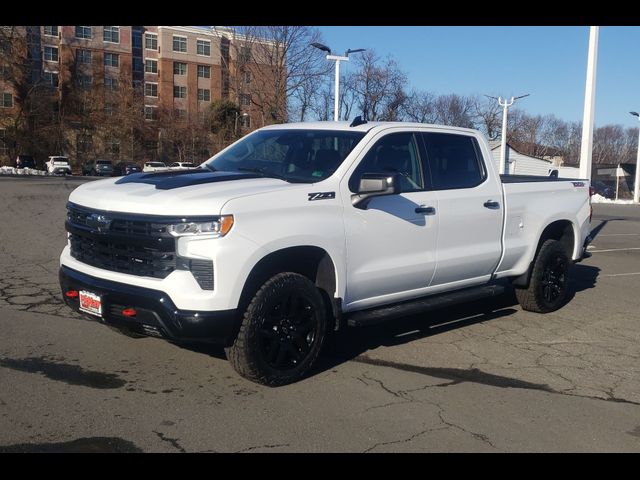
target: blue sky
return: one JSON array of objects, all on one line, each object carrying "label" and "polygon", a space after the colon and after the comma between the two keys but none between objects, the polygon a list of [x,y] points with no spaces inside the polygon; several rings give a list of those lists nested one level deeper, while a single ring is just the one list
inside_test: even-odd
[{"label": "blue sky", "polygon": [[[568,26],[528,27],[410,27],[324,26],[319,28],[327,45],[340,54],[349,48],[372,48],[382,56],[392,55],[407,74],[410,86],[440,94],[484,94],[508,96],[530,93],[530,97],[519,101],[518,107],[532,114],[553,114],[567,121],[582,121],[589,33],[589,27]],[[640,111],[640,27],[614,27],[600,27],[599,40],[595,122],[597,126],[613,123],[637,127],[637,120],[629,115],[630,110]]]}]

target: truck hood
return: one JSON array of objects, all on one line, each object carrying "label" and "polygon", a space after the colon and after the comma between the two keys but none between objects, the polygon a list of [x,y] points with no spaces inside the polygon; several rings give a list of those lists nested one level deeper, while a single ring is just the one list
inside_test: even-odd
[{"label": "truck hood", "polygon": [[70,194],[69,201],[82,206],[108,211],[157,215],[218,215],[224,204],[232,199],[283,188],[292,188],[297,186],[278,179],[264,178],[257,175],[232,172],[204,172],[200,170],[164,171],[166,172],[132,174],[125,177],[113,178],[89,182],[80,186]]}]

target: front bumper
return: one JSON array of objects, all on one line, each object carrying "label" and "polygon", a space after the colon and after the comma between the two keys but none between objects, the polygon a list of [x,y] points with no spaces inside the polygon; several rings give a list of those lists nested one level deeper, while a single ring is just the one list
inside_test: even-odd
[{"label": "front bumper", "polygon": [[[237,310],[205,311],[179,310],[167,295],[161,291],[119,283],[90,276],[61,265],[59,277],[63,301],[74,310],[79,311],[79,298],[67,298],[64,293],[70,290],[87,290],[100,296],[102,304],[102,318],[85,313],[89,318],[115,327],[129,330],[140,334],[158,337],[177,342],[207,342],[226,346],[231,345],[239,327]],[[134,308],[137,312],[135,317],[124,316],[121,311],[126,308]]]}]

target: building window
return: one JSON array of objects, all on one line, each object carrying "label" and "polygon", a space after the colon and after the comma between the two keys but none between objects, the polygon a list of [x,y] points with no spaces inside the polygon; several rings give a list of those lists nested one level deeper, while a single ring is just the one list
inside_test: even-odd
[{"label": "building window", "polygon": [[78,134],[76,142],[76,148],[78,156],[82,156],[83,154],[88,153],[92,150],[92,139],[91,135],[83,134]]},{"label": "building window", "polygon": [[158,38],[157,34],[153,33],[145,33],[145,48],[151,50],[158,50]]},{"label": "building window", "polygon": [[197,55],[207,56],[210,57],[211,55],[211,42],[207,40],[197,40]]},{"label": "building window", "polygon": [[119,26],[104,26],[103,38],[104,42],[115,43],[119,43]]},{"label": "building window", "polygon": [[46,87],[55,88],[57,88],[59,83],[59,79],[58,74],[57,72],[48,72],[44,71],[42,76],[43,82]]},{"label": "building window", "polygon": [[8,153],[8,148],[6,145],[6,130],[4,129],[0,129],[0,155],[7,155]]},{"label": "building window", "polygon": [[211,66],[199,65],[197,67],[197,76],[200,78],[210,78],[211,74]]},{"label": "building window", "polygon": [[158,95],[158,84],[156,83],[145,83],[144,90],[144,92],[145,96],[150,97],[157,97]]},{"label": "building window", "polygon": [[139,31],[133,34],[132,35],[132,47],[134,48],[141,49],[142,47],[142,37]]},{"label": "building window", "polygon": [[77,63],[82,64],[90,64],[92,59],[92,53],[90,50],[78,49],[76,52]]},{"label": "building window", "polygon": [[173,65],[173,71],[174,75],[186,75],[187,71],[187,65],[186,63],[178,62],[174,62]]},{"label": "building window", "polygon": [[252,105],[251,104],[251,95],[249,94],[241,94],[240,97],[240,101],[241,105],[246,106]]},{"label": "building window", "polygon": [[78,75],[77,78],[77,83],[80,89],[87,90],[85,89],[90,89],[92,85],[92,77],[88,75]]},{"label": "building window", "polygon": [[144,69],[144,65],[142,59],[138,57],[133,57],[133,61],[132,63],[133,67],[133,71],[141,73]]},{"label": "building window", "polygon": [[240,123],[242,127],[246,128],[250,128],[251,126],[251,117],[247,114],[243,114],[240,118]]},{"label": "building window", "polygon": [[105,53],[104,56],[104,65],[110,67],[118,67],[119,65],[119,55],[114,53]]},{"label": "building window", "polygon": [[111,138],[109,141],[109,152],[111,155],[113,159],[118,159],[120,154],[120,140]]},{"label": "building window", "polygon": [[116,78],[110,77],[105,77],[104,82],[105,89],[114,91],[118,90],[118,81]]},{"label": "building window", "polygon": [[43,27],[44,31],[44,35],[49,36],[53,36],[57,37],[58,35],[59,29],[58,31],[58,26],[45,26]]},{"label": "building window", "polygon": [[184,109],[176,109],[175,112],[175,117],[180,120],[185,120],[187,117],[187,111]]},{"label": "building window", "polygon": [[49,61],[58,62],[59,57],[58,54],[58,47],[44,46],[44,59],[45,61]]},{"label": "building window", "polygon": [[248,63],[251,59],[252,53],[251,51],[251,47],[241,47],[238,60],[241,63]]},{"label": "building window", "polygon": [[174,94],[174,98],[186,98],[187,94],[186,87],[184,86],[174,86],[173,88]]},{"label": "building window", "polygon": [[13,95],[10,93],[6,93],[6,92],[2,94],[2,102],[0,106],[4,108],[12,108],[13,106]]},{"label": "building window", "polygon": [[145,73],[150,73],[157,74],[158,72],[158,61],[156,60],[150,59],[146,59],[145,62],[145,70],[144,68]]},{"label": "building window", "polygon": [[187,51],[187,37],[175,36],[174,34],[173,39],[173,51],[176,52],[181,52],[186,53]]},{"label": "building window", "polygon": [[243,71],[242,78],[244,83],[247,84],[251,83],[251,72],[247,71],[245,71],[244,73]]},{"label": "building window", "polygon": [[200,101],[204,101],[209,102],[211,98],[210,91],[209,89],[200,89],[199,87],[198,92],[198,100]]},{"label": "building window", "polygon": [[75,37],[79,39],[91,39],[92,37],[92,27],[90,26],[76,26],[75,29]]},{"label": "building window", "polygon": [[153,106],[145,106],[144,109],[144,116],[146,120],[156,120],[157,118],[157,108]]}]

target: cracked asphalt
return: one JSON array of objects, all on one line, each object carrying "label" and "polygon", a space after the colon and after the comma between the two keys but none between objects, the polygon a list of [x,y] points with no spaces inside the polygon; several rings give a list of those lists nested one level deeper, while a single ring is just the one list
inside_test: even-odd
[{"label": "cracked asphalt", "polygon": [[293,385],[273,389],[247,382],[236,375],[219,349],[203,346],[178,346],[153,338],[131,339],[71,312],[61,303],[57,280],[58,256],[66,241],[63,225],[67,195],[83,178],[0,178],[0,452],[462,452],[579,452],[640,451],[640,210],[635,206],[594,205],[592,257],[572,268],[572,300],[556,313],[540,315],[522,311],[512,295],[402,319],[381,326],[345,330],[331,339],[312,377]]}]

